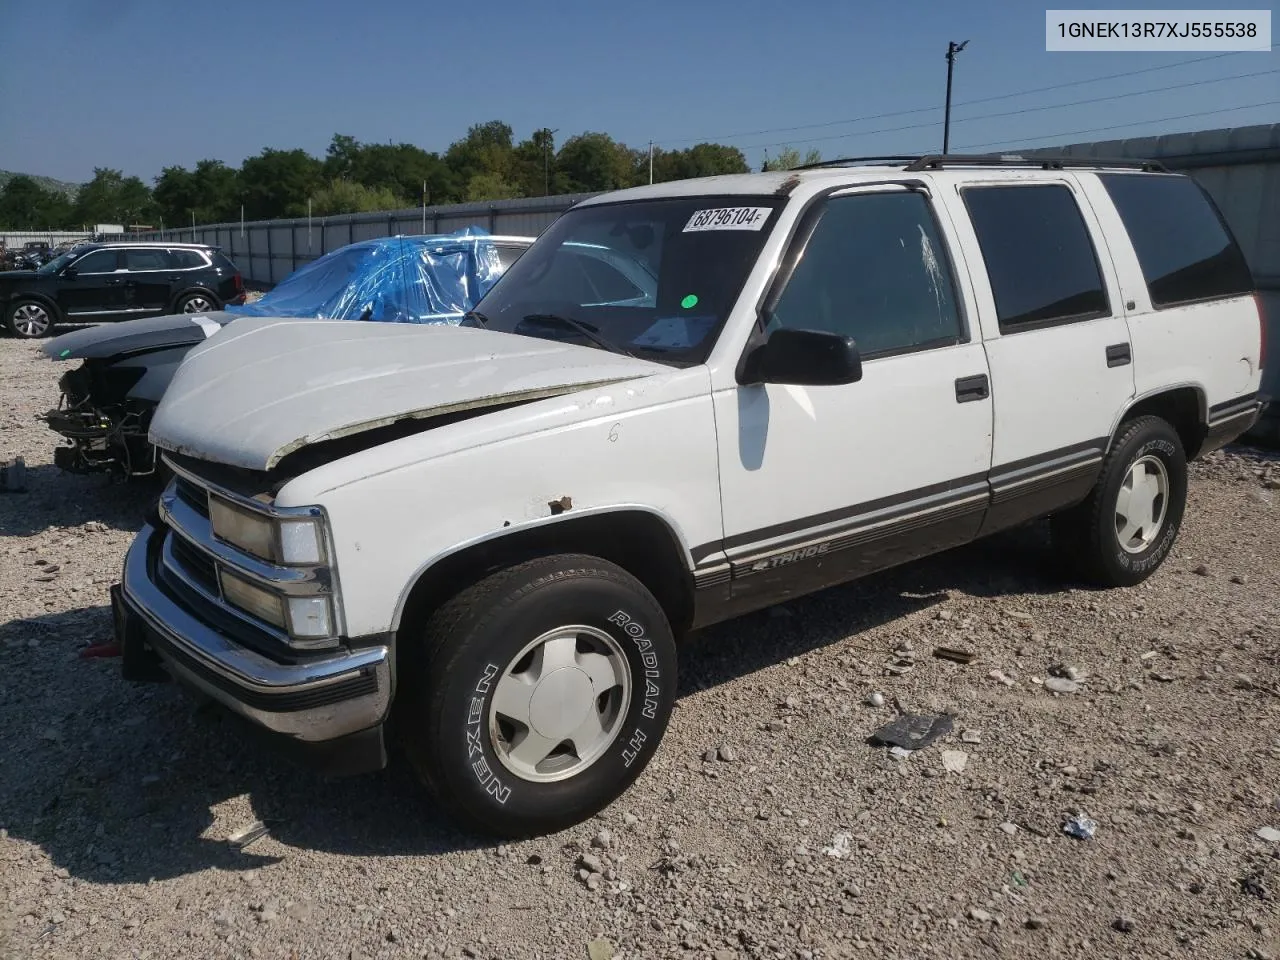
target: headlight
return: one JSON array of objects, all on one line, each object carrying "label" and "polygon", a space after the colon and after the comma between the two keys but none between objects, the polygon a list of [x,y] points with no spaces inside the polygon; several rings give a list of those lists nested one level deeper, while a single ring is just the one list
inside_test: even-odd
[{"label": "headlight", "polygon": [[210,519],[214,535],[223,540],[269,562],[293,565],[320,564],[324,559],[323,539],[316,518],[274,518],[245,509],[216,496],[210,496],[209,501]]},{"label": "headlight", "polygon": [[258,618],[281,629],[286,629],[286,625],[282,597],[278,594],[259,587],[223,569],[220,574],[223,595],[228,602]]}]

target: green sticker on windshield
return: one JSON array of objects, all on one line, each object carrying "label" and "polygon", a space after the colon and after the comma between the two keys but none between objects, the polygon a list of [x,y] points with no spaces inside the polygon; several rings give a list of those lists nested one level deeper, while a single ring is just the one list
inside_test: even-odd
[{"label": "green sticker on windshield", "polygon": [[681,301],[681,306],[686,309],[691,309],[697,305],[700,299],[694,294],[688,294]]},{"label": "green sticker on windshield", "polygon": [[71,352],[70,349],[65,349],[60,352],[60,357],[65,357]]}]

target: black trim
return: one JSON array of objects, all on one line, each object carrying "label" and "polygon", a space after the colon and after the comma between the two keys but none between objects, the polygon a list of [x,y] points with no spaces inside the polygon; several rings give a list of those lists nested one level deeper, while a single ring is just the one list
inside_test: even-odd
[{"label": "black trim", "polygon": [[1029,468],[1065,460],[1074,454],[1090,451],[1105,452],[1110,442],[1109,436],[1075,444],[1048,452],[993,467],[989,474],[992,483],[997,484],[1005,478],[1014,474],[1024,474]]},{"label": "black trim", "polygon": [[1259,394],[1255,392],[1210,406],[1208,413],[1210,422],[1235,413],[1237,408],[1246,409],[1255,403],[1259,401]]},{"label": "black trim", "polygon": [[1218,417],[1210,423],[1207,429],[1205,439],[1197,453],[1198,457],[1214,451],[1237,439],[1252,429],[1259,419],[1264,405],[1255,397],[1246,405],[1233,404],[1230,412]]},{"label": "black trim", "polygon": [[987,399],[990,395],[990,388],[989,379],[986,373],[955,379],[955,395],[958,403],[973,402]]},{"label": "black trim", "polygon": [[1128,342],[1118,344],[1108,345],[1105,350],[1106,360],[1108,368],[1119,366],[1127,365],[1131,363],[1132,359],[1131,346]]},{"label": "black trim", "polygon": [[906,172],[918,172],[943,169],[947,167],[1023,167],[1047,170],[1060,170],[1070,168],[1094,169],[1105,168],[1136,169],[1145,172],[1168,172],[1161,161],[1126,158],[1096,158],[1055,155],[1024,156],[1017,154],[999,154],[971,155],[941,154],[921,157],[904,168]]},{"label": "black trim", "polygon": [[[982,473],[936,484],[910,491],[847,507],[836,509],[725,538],[722,546],[725,551],[774,539],[792,533],[811,531],[815,528],[847,519],[874,513],[896,506],[909,505],[908,510],[923,509],[919,501],[942,494],[955,493],[959,496],[968,495],[982,490],[969,489],[983,485],[989,475]],[[776,552],[785,552],[786,547],[778,546]]]}]

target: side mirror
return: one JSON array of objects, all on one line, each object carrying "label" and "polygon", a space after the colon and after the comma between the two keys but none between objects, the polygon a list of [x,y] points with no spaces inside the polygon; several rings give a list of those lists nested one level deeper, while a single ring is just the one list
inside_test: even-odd
[{"label": "side mirror", "polygon": [[782,328],[776,330],[746,355],[739,372],[738,380],[740,384],[769,383],[801,385],[841,385],[858,381],[862,378],[861,358],[854,339],[834,333],[808,330]]},{"label": "side mirror", "polygon": [[77,267],[73,266],[67,266],[62,272],[62,276],[69,279],[72,279],[76,277],[78,273]]}]

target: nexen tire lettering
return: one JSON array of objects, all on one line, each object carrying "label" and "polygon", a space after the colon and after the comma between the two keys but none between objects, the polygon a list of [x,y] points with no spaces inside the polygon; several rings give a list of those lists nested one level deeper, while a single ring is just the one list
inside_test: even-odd
[{"label": "nexen tire lettering", "polygon": [[493,679],[499,673],[499,666],[491,663],[486,665],[469,704],[466,732],[468,757],[472,771],[480,785],[501,804],[506,804],[511,791],[491,769],[483,752],[482,741],[485,696],[490,689]]},{"label": "nexen tire lettering", "polygon": [[609,618],[608,622],[619,626],[634,643],[639,653],[644,670],[644,689],[642,715],[650,720],[656,718],[660,693],[658,682],[661,678],[656,654],[653,650],[651,641],[646,637],[643,626],[633,619],[626,612],[619,610]]}]

